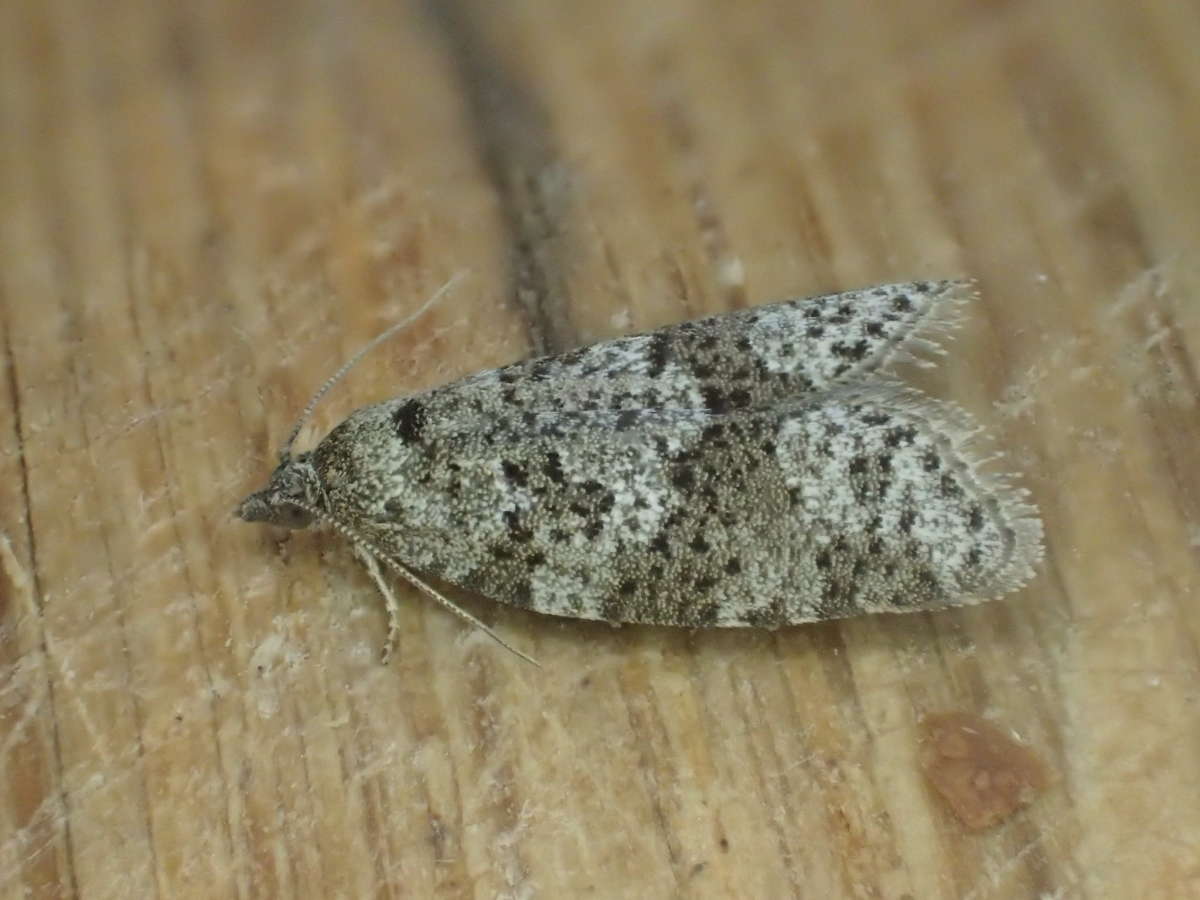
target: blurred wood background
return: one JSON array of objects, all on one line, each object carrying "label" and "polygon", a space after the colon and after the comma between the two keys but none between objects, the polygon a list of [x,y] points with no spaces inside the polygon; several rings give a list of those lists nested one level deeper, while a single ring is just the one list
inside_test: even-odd
[{"label": "blurred wood background", "polygon": [[[1200,896],[1200,114],[1200,8],[1175,0],[943,0],[567,2],[7,0],[0,7],[0,897],[580,897],[1143,898]],[[977,275],[985,297],[928,387],[973,409],[1025,476],[1046,519],[1048,556],[1040,578],[1018,595],[977,609],[758,633],[696,633],[571,623],[464,601],[545,667],[529,667],[408,590],[398,660],[378,665],[386,618],[372,584],[334,535],[277,533],[231,520],[234,503],[261,482],[308,394],[347,357],[462,268],[469,281],[356,370],[324,404],[307,443],[353,408],[516,358],[742,305],[890,280]],[[989,831],[969,832],[941,806],[919,773],[918,720],[940,710],[983,714],[1035,747],[1056,780],[1034,804]]]}]

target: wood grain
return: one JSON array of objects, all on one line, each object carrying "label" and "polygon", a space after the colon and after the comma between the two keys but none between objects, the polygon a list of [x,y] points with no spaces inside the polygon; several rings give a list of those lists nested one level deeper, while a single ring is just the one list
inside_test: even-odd
[{"label": "wood grain", "polygon": [[[15,0],[0,5],[0,895],[7,897],[1186,897],[1200,895],[1200,200],[1200,11],[1175,0],[736,2],[488,2]],[[333,535],[281,535],[232,521],[233,504],[262,480],[307,394],[342,361],[463,268],[469,282],[359,368],[325,403],[305,442],[358,406],[524,356],[742,305],[890,280],[977,275],[985,298],[927,387],[974,410],[1023,471],[1047,522],[1048,560],[1038,581],[1015,597],[977,609],[764,632],[690,633],[563,622],[462,600],[545,666],[529,667],[408,591],[398,660],[378,666],[385,616],[371,583]],[[1043,796],[996,828],[970,834],[940,806],[919,772],[919,718],[942,710],[985,715],[1035,747],[1057,779]]]}]

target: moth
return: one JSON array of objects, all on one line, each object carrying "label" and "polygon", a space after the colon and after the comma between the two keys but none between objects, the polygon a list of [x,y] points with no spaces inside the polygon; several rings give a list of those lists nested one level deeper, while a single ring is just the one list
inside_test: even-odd
[{"label": "moth", "polygon": [[459,615],[493,634],[428,583],[430,576],[522,609],[571,618],[671,626],[769,628],[867,614],[934,610],[996,598],[1026,584],[1041,556],[1042,526],[1036,510],[1009,477],[987,473],[976,445],[979,430],[964,412],[904,384],[888,373],[900,361],[924,363],[941,351],[935,339],[956,325],[974,292],[969,281],[917,281],[798,299],[718,315],[484,371],[432,390],[357,409],[311,450],[292,455],[295,427],[265,488],[247,497],[236,511],[242,519],[296,529],[324,523],[349,538],[388,602],[390,650],[396,636],[398,605],[379,569],[380,562]]}]

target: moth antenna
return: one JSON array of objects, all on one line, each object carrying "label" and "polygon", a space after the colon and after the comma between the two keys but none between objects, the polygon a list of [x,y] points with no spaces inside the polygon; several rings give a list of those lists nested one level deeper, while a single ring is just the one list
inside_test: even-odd
[{"label": "moth antenna", "polygon": [[289,460],[292,447],[302,428],[308,421],[317,405],[327,392],[341,380],[362,358],[379,345],[410,325],[439,301],[452,287],[469,274],[469,270],[460,270],[449,279],[427,300],[415,311],[400,321],[390,326],[366,344],[331,376],[324,383],[314,394],[304,409],[280,451],[281,462]]},{"label": "moth antenna", "polygon": [[[351,542],[357,552],[367,556],[374,562],[380,560],[424,594],[465,622],[480,630],[509,652],[540,669],[541,665],[538,661],[506,642],[487,625],[443,595],[405,566],[356,533],[353,529],[312,505],[289,498],[288,502],[306,511],[317,520],[328,524]],[[395,601],[389,591],[385,590],[377,568],[370,564],[366,564],[369,573],[380,588],[388,605],[389,617],[393,615]],[[384,654],[384,661],[389,657],[394,637],[394,623],[390,621],[388,641]]]}]

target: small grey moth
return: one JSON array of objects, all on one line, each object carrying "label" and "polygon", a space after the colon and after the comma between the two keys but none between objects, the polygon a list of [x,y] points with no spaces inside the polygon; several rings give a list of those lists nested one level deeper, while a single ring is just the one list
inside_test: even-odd
[{"label": "small grey moth", "polygon": [[398,605],[377,569],[380,561],[482,629],[421,577],[427,574],[516,607],[573,618],[660,625],[774,627],[872,613],[932,610],[995,598],[1026,584],[1041,556],[1042,526],[1035,509],[1007,477],[985,472],[973,442],[978,431],[966,414],[884,374],[890,365],[942,352],[932,338],[954,326],[973,291],[968,281],[895,284],[777,303],[692,321],[478,373],[442,387],[356,410],[310,451],[292,455],[290,438],[267,487],[241,502],[239,517],[295,529],[326,522],[351,540],[388,601],[392,647]]}]

